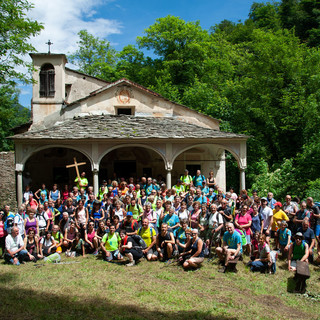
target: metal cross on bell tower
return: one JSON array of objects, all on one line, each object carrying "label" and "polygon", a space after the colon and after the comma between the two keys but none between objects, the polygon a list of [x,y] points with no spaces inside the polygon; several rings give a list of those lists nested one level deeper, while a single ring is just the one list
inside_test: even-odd
[{"label": "metal cross on bell tower", "polygon": [[54,44],[49,40],[48,41],[46,44],[48,45],[48,54],[52,53],[50,51],[50,46]]}]

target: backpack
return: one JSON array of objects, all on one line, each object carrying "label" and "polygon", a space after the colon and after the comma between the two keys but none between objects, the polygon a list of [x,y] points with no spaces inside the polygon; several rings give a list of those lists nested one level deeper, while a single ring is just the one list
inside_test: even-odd
[{"label": "backpack", "polygon": [[236,229],[234,230],[236,231],[240,234],[242,243],[242,246],[246,246],[247,244],[246,235],[242,230]]},{"label": "backpack", "polygon": [[10,233],[11,229],[14,225],[14,216],[10,214],[7,217],[7,218],[4,225],[4,229],[9,233]]},{"label": "backpack", "polygon": [[[152,229],[153,231],[153,228],[151,227],[149,227],[150,235],[151,239],[153,235]],[[142,227],[140,227],[138,231],[138,234],[141,238],[141,233]]]},{"label": "backpack", "polygon": [[147,247],[146,243],[145,242],[140,235],[133,235],[129,236],[138,244],[138,246],[134,246],[135,248],[146,249]]}]

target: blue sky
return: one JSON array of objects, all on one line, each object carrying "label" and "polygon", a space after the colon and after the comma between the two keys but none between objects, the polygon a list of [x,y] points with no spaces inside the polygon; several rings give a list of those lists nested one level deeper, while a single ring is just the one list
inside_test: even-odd
[{"label": "blue sky", "polygon": [[[30,40],[38,52],[47,52],[46,42],[50,39],[53,43],[52,52],[69,54],[77,50],[78,32],[82,29],[87,29],[91,34],[109,40],[115,49],[120,50],[126,45],[135,43],[136,36],[142,36],[145,29],[154,23],[156,19],[170,15],[178,16],[186,21],[200,21],[200,25],[206,30],[225,19],[236,22],[245,20],[248,16],[251,6],[254,1],[248,0],[160,0],[39,0],[31,0],[34,4],[34,8],[28,15],[32,18],[43,23],[45,28],[40,35]],[[21,86],[20,103],[26,107],[30,107],[32,92],[31,86]],[[254,2],[264,2],[258,0]]]}]

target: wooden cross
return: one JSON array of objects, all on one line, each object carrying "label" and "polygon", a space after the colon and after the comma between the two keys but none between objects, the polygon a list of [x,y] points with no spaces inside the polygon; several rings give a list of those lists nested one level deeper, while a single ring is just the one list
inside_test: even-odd
[{"label": "wooden cross", "polygon": [[80,176],[78,166],[84,165],[87,163],[85,162],[77,163],[77,161],[75,157],[73,158],[74,160],[74,164],[66,165],[66,169],[67,168],[75,167],[78,179],[79,184],[80,182]]}]

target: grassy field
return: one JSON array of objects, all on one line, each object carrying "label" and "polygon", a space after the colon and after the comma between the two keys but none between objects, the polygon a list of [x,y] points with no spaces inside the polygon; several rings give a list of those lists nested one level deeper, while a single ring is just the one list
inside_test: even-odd
[{"label": "grassy field", "polygon": [[123,265],[105,262],[92,256],[84,258],[67,259],[63,257],[63,261],[78,261],[78,263],[66,264],[48,264],[37,267],[31,262],[17,267],[0,263],[0,289],[1,319],[169,319],[320,319],[320,301],[319,296],[312,300],[311,296],[320,294],[320,268],[311,266],[311,277],[307,282],[309,295],[292,294],[287,291],[291,284],[292,273],[286,270],[284,262],[279,262],[276,275],[251,273],[243,261],[238,263],[238,273],[219,273],[217,263],[205,261],[201,270],[185,272],[181,267],[157,262],[142,261],[139,265],[129,268]]}]

